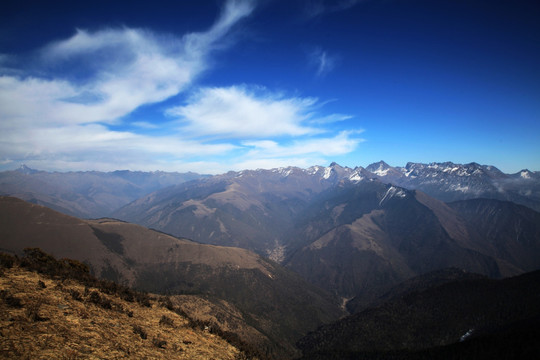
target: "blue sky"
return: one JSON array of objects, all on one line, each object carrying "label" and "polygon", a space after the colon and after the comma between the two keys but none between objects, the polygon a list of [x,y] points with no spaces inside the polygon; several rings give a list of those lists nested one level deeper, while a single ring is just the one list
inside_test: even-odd
[{"label": "blue sky", "polygon": [[381,159],[397,167],[410,162],[474,162],[493,165],[510,174],[525,168],[540,171],[540,6],[537,1],[415,0],[347,0],[115,1],[6,1],[0,14],[0,169],[13,169],[22,164],[45,170],[157,170],[220,173],[232,170],[294,166],[328,165],[332,160],[349,167],[366,166]]}]

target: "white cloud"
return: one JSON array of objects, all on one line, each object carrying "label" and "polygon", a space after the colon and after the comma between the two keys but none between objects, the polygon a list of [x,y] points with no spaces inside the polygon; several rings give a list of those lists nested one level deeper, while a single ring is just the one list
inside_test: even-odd
[{"label": "white cloud", "polygon": [[[312,97],[287,96],[255,86],[206,87],[192,92],[185,104],[167,109],[166,114],[174,119],[159,118],[159,125],[143,115],[133,116],[134,110],[149,104],[161,102],[192,88],[198,75],[208,69],[212,52],[225,46],[225,39],[235,24],[253,11],[254,2],[230,0],[224,6],[220,16],[207,31],[187,34],[181,37],[158,34],[148,30],[126,28],[89,31],[80,29],[70,38],[50,44],[41,50],[33,72],[17,69],[0,69],[0,165],[7,166],[20,162],[43,170],[114,170],[120,168],[143,170],[195,171],[203,173],[215,173],[248,168],[264,168],[293,165],[303,167],[325,162],[327,157],[345,154],[354,150],[362,140],[352,131],[335,132],[327,128],[328,124],[351,119],[347,114],[319,114],[324,104]],[[332,69],[334,58],[323,52],[319,60],[317,72],[323,75]],[[0,64],[8,57],[1,55]]]},{"label": "white cloud", "polygon": [[282,158],[304,156],[335,156],[349,153],[355,149],[364,140],[353,136],[362,132],[360,131],[343,131],[332,137],[318,138],[311,138],[293,141],[290,143],[281,144],[275,141],[270,140],[248,141],[244,141],[241,145],[252,148],[246,156],[253,158]]},{"label": "white cloud", "polygon": [[147,30],[127,28],[101,30],[93,32],[79,29],[72,37],[46,46],[41,52],[41,63],[36,65],[43,71],[52,72],[53,80],[27,76],[3,76],[1,97],[2,104],[9,103],[9,109],[1,109],[0,117],[13,116],[19,118],[35,117],[36,113],[40,113],[42,121],[61,123],[115,122],[142,105],[162,101],[184,90],[207,66],[207,56],[215,48],[221,46],[219,42],[239,20],[248,15],[254,9],[251,1],[228,1],[217,21],[208,31],[188,34],[181,38],[159,35]]},{"label": "white cloud", "polygon": [[203,88],[190,98],[187,105],[172,108],[167,111],[168,115],[179,119],[183,130],[196,135],[217,135],[221,137],[240,138],[279,136],[294,136],[311,135],[321,133],[322,129],[309,126],[310,122],[316,123],[317,119],[313,111],[317,102],[317,98],[285,97],[279,94],[272,93],[262,88],[250,90],[244,86],[233,86],[226,88]]},{"label": "white cloud", "polygon": [[228,32],[233,25],[243,18],[251,14],[255,6],[255,2],[251,0],[230,0],[225,3],[219,20],[214,24],[210,30],[204,33],[196,33],[190,34],[184,37],[184,46],[187,53],[193,56],[199,56],[206,51],[207,47],[216,42],[216,40],[221,39],[224,33]]},{"label": "white cloud", "polygon": [[[57,66],[74,62],[86,72],[92,75],[89,79],[71,79],[71,91],[63,96],[50,97],[49,102],[54,103],[56,111],[51,120],[76,123],[101,122],[114,122],[142,105],[162,101],[180,92],[193,81],[194,77],[204,69],[204,58],[186,60],[177,47],[147,31],[125,28],[103,30],[92,33],[79,29],[70,39],[49,46],[44,52],[44,57],[47,62],[52,62]],[[51,86],[60,80],[49,81]],[[27,82],[33,79],[25,79],[19,81]],[[89,96],[93,101],[88,101]]]},{"label": "white cloud", "polygon": [[160,127],[159,125],[151,122],[145,121],[134,121],[136,122],[131,122],[131,125],[142,129],[149,129],[147,130],[155,129],[159,129]]},{"label": "white cloud", "polygon": [[3,156],[10,155],[14,157],[25,155],[38,158],[76,158],[97,156],[122,158],[139,157],[167,156],[179,159],[184,157],[206,155],[216,155],[233,150],[236,146],[229,144],[205,144],[193,141],[180,139],[175,135],[154,137],[126,132],[108,130],[105,126],[96,124],[88,125],[75,125],[56,128],[41,128],[29,129],[23,132],[18,129],[7,129],[2,125],[0,129],[5,135],[0,143],[0,152]]},{"label": "white cloud", "polygon": [[[104,164],[97,159],[118,160],[117,164],[133,162],[139,164],[162,156],[174,161],[183,157],[219,154],[234,149],[235,145],[206,143],[183,140],[175,134],[154,137],[125,131],[112,131],[108,125],[122,123],[122,117],[130,114],[140,106],[162,101],[185,90],[208,65],[208,56],[214,49],[223,47],[223,39],[237,22],[250,14],[254,7],[254,2],[230,0],[226,3],[220,16],[208,31],[188,34],[179,38],[157,34],[147,30],[125,28],[94,31],[78,30],[71,38],[50,44],[40,51],[39,63],[33,64],[34,74],[46,74],[46,78],[37,76],[23,69],[15,71],[3,68],[0,77],[0,161],[5,164],[15,161],[38,162],[47,170],[54,163],[72,162],[73,166],[93,163]],[[151,122],[138,121],[134,126],[150,128]],[[2,62],[8,57],[2,54]]]}]

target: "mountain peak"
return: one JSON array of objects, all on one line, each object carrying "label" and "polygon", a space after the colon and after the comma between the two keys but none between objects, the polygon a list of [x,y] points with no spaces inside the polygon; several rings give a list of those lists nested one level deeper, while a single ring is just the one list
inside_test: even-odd
[{"label": "mountain peak", "polygon": [[33,174],[39,172],[38,170],[32,169],[27,166],[24,164],[22,164],[16,171],[23,174]]},{"label": "mountain peak", "polygon": [[379,176],[385,176],[391,168],[387,163],[382,160],[381,161],[374,163],[371,164],[365,169]]},{"label": "mountain peak", "polygon": [[384,160],[380,160],[380,161],[370,164],[367,168],[380,168],[378,167],[386,168],[390,167]]},{"label": "mountain peak", "polygon": [[527,169],[523,169],[518,173],[520,178],[526,179],[530,179],[532,177],[533,173]]}]

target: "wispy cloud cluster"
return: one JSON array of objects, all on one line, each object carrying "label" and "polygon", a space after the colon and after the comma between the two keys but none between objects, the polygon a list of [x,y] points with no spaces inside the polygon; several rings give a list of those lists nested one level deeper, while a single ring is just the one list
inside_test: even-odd
[{"label": "wispy cloud cluster", "polygon": [[243,142],[244,146],[251,147],[250,156],[254,158],[268,158],[301,157],[318,155],[321,156],[332,156],[345,154],[354,150],[362,140],[353,136],[362,133],[361,129],[356,131],[343,131],[334,136],[304,140],[294,140],[289,143],[281,144],[275,141],[270,140],[248,141]]},{"label": "wispy cloud cluster", "polygon": [[79,29],[71,38],[48,45],[40,53],[41,63],[36,65],[53,74],[53,79],[27,76],[23,77],[1,76],[0,98],[2,109],[9,111],[5,115],[29,119],[40,117],[42,122],[50,125],[63,124],[82,124],[96,122],[115,122],[142,105],[159,102],[179,93],[192,83],[197,76],[207,68],[207,58],[236,22],[249,15],[253,8],[251,2],[229,1],[215,24],[206,32],[187,34],[180,38],[157,34],[147,30],[127,28],[101,30],[94,32]]},{"label": "wispy cloud cluster", "polygon": [[338,57],[330,54],[326,51],[320,48],[316,48],[316,49],[312,51],[309,55],[309,61],[312,66],[316,69],[316,75],[319,77],[323,77],[334,69],[338,61]]},{"label": "wispy cloud cluster", "polygon": [[[326,123],[348,119],[347,115],[335,114],[317,115],[321,105],[316,98],[288,96],[254,86],[206,87],[197,89],[197,77],[210,68],[210,60],[216,49],[223,47],[235,24],[252,13],[255,4],[250,1],[231,0],[226,3],[218,19],[207,31],[187,34],[180,37],[127,27],[89,31],[80,29],[70,38],[52,43],[39,50],[31,70],[1,68],[13,58],[4,56],[0,68],[0,163],[7,167],[11,164],[23,162],[41,169],[75,170],[84,169],[110,170],[120,168],[148,170],[190,170],[204,172],[218,172],[240,168],[278,166],[284,163],[305,166],[324,160],[326,156],[351,152],[361,140],[356,132],[333,133],[324,127]],[[135,109],[152,104],[162,104],[155,107],[153,118],[132,118]],[[321,75],[332,69],[331,59],[324,53],[317,72]],[[183,93],[186,100],[175,106],[163,102]],[[160,129],[158,136],[152,130]]]},{"label": "wispy cloud cluster", "polygon": [[168,114],[179,118],[186,125],[182,128],[191,133],[202,135],[217,135],[221,137],[244,138],[254,138],[280,136],[297,136],[317,133],[321,131],[306,124],[313,115],[311,112],[318,99],[311,98],[283,97],[269,92],[262,88],[258,89],[258,93],[245,87],[232,86],[227,88],[203,88],[196,92],[188,101],[187,105],[172,108],[168,110]]}]

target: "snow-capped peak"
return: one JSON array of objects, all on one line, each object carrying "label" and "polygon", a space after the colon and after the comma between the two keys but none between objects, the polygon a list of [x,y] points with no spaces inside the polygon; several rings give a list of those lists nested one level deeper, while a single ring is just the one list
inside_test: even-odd
[{"label": "snow-capped peak", "polygon": [[381,161],[369,165],[366,169],[367,170],[376,175],[382,177],[387,175],[391,168],[388,164],[381,160]]},{"label": "snow-capped peak", "polygon": [[525,169],[520,172],[520,177],[526,179],[530,179],[531,177],[531,172],[529,170]]},{"label": "snow-capped peak", "polygon": [[[276,168],[269,170],[272,172],[280,175],[283,177],[288,177],[292,173],[294,172],[296,168],[291,166],[287,167],[282,167]],[[304,171],[303,169],[302,171]]]},{"label": "snow-capped peak", "polygon": [[358,167],[353,170],[353,171],[349,176],[349,181],[354,182],[359,182],[365,179],[366,178],[363,173],[365,173],[366,170],[361,167]]},{"label": "snow-capped peak", "polygon": [[24,164],[23,164],[16,170],[20,173],[27,174],[33,174],[38,172],[39,171],[30,168]]}]

